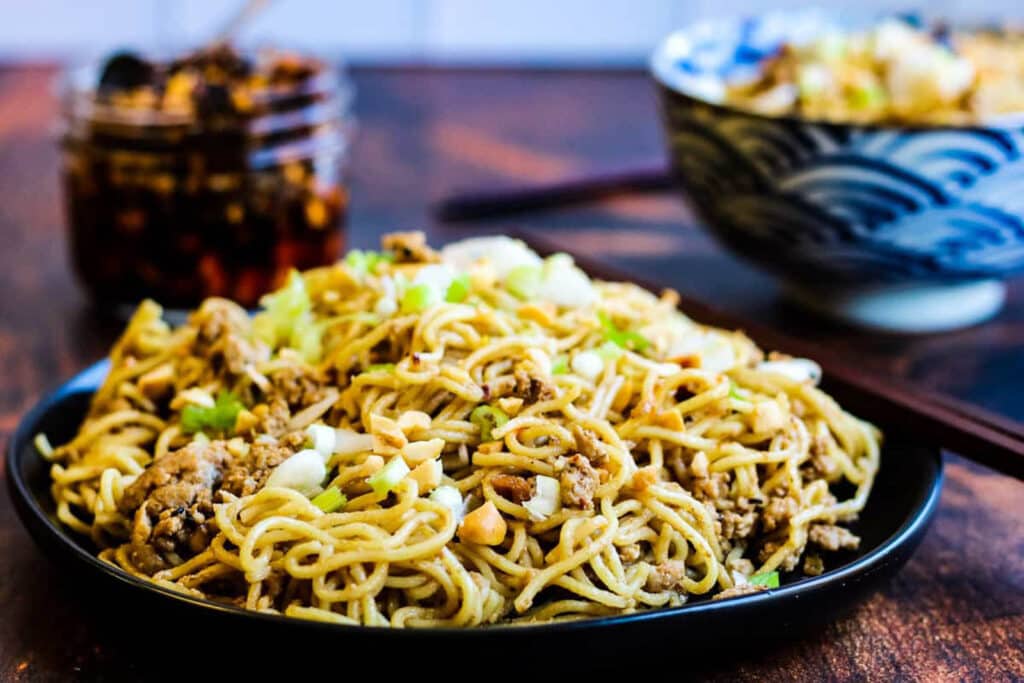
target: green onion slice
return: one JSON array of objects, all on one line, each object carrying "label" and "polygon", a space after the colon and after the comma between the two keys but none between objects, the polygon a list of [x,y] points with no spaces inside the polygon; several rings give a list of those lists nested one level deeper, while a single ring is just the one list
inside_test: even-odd
[{"label": "green onion slice", "polygon": [[181,429],[187,433],[196,433],[208,429],[216,432],[227,433],[232,432],[238,413],[246,407],[234,393],[221,391],[216,398],[214,407],[207,407],[192,405],[185,406],[181,414]]},{"label": "green onion slice", "polygon": [[779,574],[776,570],[771,572],[765,573],[752,576],[749,580],[749,584],[753,585],[762,586],[769,588],[776,588],[780,587]]},{"label": "green onion slice", "polygon": [[378,372],[391,373],[395,371],[396,365],[393,363],[378,363],[369,365],[364,371],[364,373],[374,373]]},{"label": "green onion slice", "polygon": [[642,351],[648,347],[650,343],[644,336],[637,332],[631,331],[625,331],[617,327],[607,314],[603,312],[598,312],[598,318],[603,329],[607,340],[624,349],[628,349],[638,351]]},{"label": "green onion slice", "polygon": [[487,405],[480,405],[471,412],[469,421],[480,428],[481,442],[488,442],[493,440],[492,434],[493,430],[504,426],[509,420],[508,415],[498,408]]},{"label": "green onion slice", "polygon": [[541,268],[536,266],[523,265],[511,269],[506,276],[505,285],[507,290],[519,299],[529,299],[535,297],[540,290],[544,273]]},{"label": "green onion slice", "polygon": [[468,274],[461,274],[454,278],[448,288],[445,295],[445,301],[449,303],[460,303],[468,297],[471,287],[470,278]]},{"label": "green onion slice", "polygon": [[409,474],[410,469],[400,454],[394,457],[381,469],[369,477],[368,482],[373,490],[378,495],[385,495],[391,491],[405,476]]},{"label": "green onion slice", "polygon": [[313,498],[311,502],[317,507],[325,513],[331,513],[342,509],[347,503],[347,497],[340,490],[337,486],[331,486]]},{"label": "green onion slice", "polygon": [[422,311],[435,303],[436,294],[435,290],[426,284],[418,284],[407,288],[401,298],[401,309],[403,313],[417,313]]}]

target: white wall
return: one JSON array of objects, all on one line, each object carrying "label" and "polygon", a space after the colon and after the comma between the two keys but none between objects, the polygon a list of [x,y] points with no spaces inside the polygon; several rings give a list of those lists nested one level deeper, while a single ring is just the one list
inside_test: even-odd
[{"label": "white wall", "polygon": [[[749,14],[771,7],[804,6],[803,0],[274,0],[247,29],[247,41],[293,45],[345,56],[354,61],[419,61],[582,64],[626,64],[640,62],[659,38],[673,28],[703,16]],[[243,0],[0,0],[0,59],[60,58],[103,51],[118,46],[152,46],[172,48],[201,41],[225,21]],[[923,4],[931,13],[952,16],[1002,16],[1024,19],[1024,3],[1018,0],[934,0]],[[819,0],[819,4],[874,9],[904,9],[910,3],[899,0]]]}]

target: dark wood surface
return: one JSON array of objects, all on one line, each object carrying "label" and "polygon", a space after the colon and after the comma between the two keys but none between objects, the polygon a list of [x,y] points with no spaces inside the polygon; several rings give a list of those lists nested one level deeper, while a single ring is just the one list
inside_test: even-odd
[{"label": "dark wood surface", "polygon": [[[814,342],[881,376],[902,378],[1020,420],[1024,413],[1024,280],[1012,281],[1008,306],[997,319],[980,327],[944,335],[907,337],[867,334],[808,316],[786,304],[773,281],[721,251],[695,224],[683,202],[671,193],[612,198],[594,205],[473,224],[433,225],[428,217],[431,203],[456,190],[491,189],[533,180],[553,180],[584,169],[600,171],[659,162],[661,144],[652,89],[643,74],[627,72],[480,71],[393,69],[356,71],[360,132],[354,151],[350,245],[372,247],[383,230],[425,227],[436,241],[454,239],[472,232],[522,230],[539,234],[571,250],[675,287],[716,307]],[[1024,676],[1024,484],[947,454],[947,481],[938,515],[921,548],[900,575],[848,617],[815,634],[764,653],[744,642],[735,642],[736,657],[720,658],[686,672],[717,680],[1014,680]],[[51,134],[55,111],[51,96],[52,68],[0,69],[0,439],[6,441],[23,413],[50,387],[103,355],[118,329],[93,312],[68,271],[57,179],[58,154]],[[0,498],[0,680],[148,680],[167,673],[167,658],[129,646],[128,634],[144,626],[144,614],[111,619],[85,598],[75,577],[63,575],[37,550],[17,520],[4,486]],[[679,661],[698,662],[697,652]]]}]

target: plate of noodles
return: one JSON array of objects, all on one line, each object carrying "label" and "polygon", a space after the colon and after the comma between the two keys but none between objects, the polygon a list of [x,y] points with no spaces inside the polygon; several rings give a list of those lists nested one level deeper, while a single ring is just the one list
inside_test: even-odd
[{"label": "plate of noodles", "polygon": [[822,370],[812,361],[764,351],[742,333],[705,326],[680,313],[674,291],[656,295],[633,284],[593,280],[564,253],[542,258],[516,239],[474,238],[433,250],[418,232],[385,236],[381,251],[355,251],[333,266],[292,274],[254,315],[225,299],[207,299],[180,327],[167,324],[157,303],[143,302],[106,359],[68,382],[26,415],[8,449],[9,483],[20,514],[34,537],[75,575],[94,576],[162,607],[179,606],[194,627],[204,614],[267,632],[343,634],[349,643],[429,643],[456,637],[495,647],[543,633],[560,636],[531,641],[540,649],[613,636],[617,646],[686,631],[688,644],[766,631],[779,635],[831,618],[901,566],[920,540],[937,503],[942,465],[936,450],[845,412],[819,385]]}]

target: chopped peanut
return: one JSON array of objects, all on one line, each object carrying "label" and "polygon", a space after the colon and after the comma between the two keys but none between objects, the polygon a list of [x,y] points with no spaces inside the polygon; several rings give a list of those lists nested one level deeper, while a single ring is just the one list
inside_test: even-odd
[{"label": "chopped peanut", "polygon": [[375,454],[371,454],[365,458],[364,464],[369,474],[373,474],[383,468],[385,461],[383,457]]},{"label": "chopped peanut", "polygon": [[443,471],[442,463],[438,460],[427,460],[416,466],[407,476],[417,482],[419,491],[421,494],[430,492],[440,484]]},{"label": "chopped peanut", "polygon": [[458,536],[464,542],[485,545],[498,545],[504,540],[507,530],[507,523],[491,501],[487,501],[484,505],[467,514],[458,528]]},{"label": "chopped peanut", "polygon": [[441,453],[445,444],[444,439],[436,438],[425,441],[419,441],[406,444],[401,450],[403,456],[407,463],[412,465],[436,459]]},{"label": "chopped peanut", "polygon": [[237,414],[234,429],[235,434],[246,434],[251,432],[259,423],[259,417],[247,409],[243,409]]},{"label": "chopped peanut", "polygon": [[508,396],[510,397],[504,397],[497,400],[498,407],[508,415],[513,418],[518,414],[522,407],[524,402],[522,398],[514,397]]},{"label": "chopped peanut", "polygon": [[658,469],[653,466],[647,466],[637,470],[633,475],[628,484],[628,488],[636,492],[641,493],[658,481],[659,477]]},{"label": "chopped peanut", "polygon": [[171,363],[165,363],[142,375],[138,380],[137,384],[138,388],[143,395],[151,399],[158,398],[171,388],[174,380],[174,372]]},{"label": "chopped peanut", "polygon": [[371,431],[373,436],[373,449],[375,453],[386,455],[393,455],[399,453],[403,447],[408,443],[405,435],[394,420],[374,413],[370,418]]},{"label": "chopped peanut", "polygon": [[691,475],[699,479],[703,479],[709,477],[709,461],[705,451],[699,451],[694,456],[690,465],[690,471]]},{"label": "chopped peanut", "polygon": [[207,391],[197,388],[191,388],[180,392],[171,400],[170,407],[173,410],[178,410],[188,405],[196,405],[201,407],[212,408],[215,404],[214,398]]},{"label": "chopped peanut", "polygon": [[398,428],[407,436],[417,430],[426,430],[430,428],[432,420],[426,412],[412,410],[404,413],[398,418],[397,423]]}]

